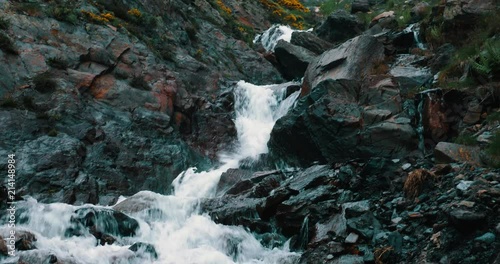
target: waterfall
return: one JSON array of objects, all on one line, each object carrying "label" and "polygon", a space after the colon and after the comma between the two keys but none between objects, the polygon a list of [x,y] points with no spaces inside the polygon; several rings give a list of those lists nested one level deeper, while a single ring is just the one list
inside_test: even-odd
[{"label": "waterfall", "polygon": [[[39,203],[31,198],[18,203],[19,219],[17,230],[28,230],[37,236],[36,247],[40,250],[47,250],[63,260],[83,264],[138,263],[185,264],[193,263],[218,264],[232,263],[251,264],[293,263],[301,255],[289,251],[287,242],[283,248],[266,248],[250,233],[242,227],[226,226],[213,222],[207,214],[200,214],[198,206],[200,198],[214,197],[216,186],[222,173],[231,168],[237,168],[241,160],[250,158],[257,159],[259,155],[268,151],[267,146],[271,131],[276,121],[292,107],[299,94],[297,91],[285,99],[283,91],[276,89],[277,85],[257,86],[240,80],[235,89],[235,123],[237,130],[238,144],[233,152],[220,154],[221,166],[208,171],[199,171],[195,168],[191,168],[180,174],[173,183],[174,195],[162,195],[148,191],[142,191],[127,200],[119,199],[122,203],[131,202],[135,207],[146,205],[155,210],[131,211],[127,214],[139,222],[139,232],[133,237],[117,237],[117,242],[112,245],[96,246],[97,240],[90,234],[68,237],[64,234],[71,225],[70,221],[76,209],[87,208],[108,210],[113,207],[87,205],[77,206],[58,203],[50,204]],[[152,244],[158,253],[158,259],[154,260],[148,257],[138,258],[127,248],[135,242],[142,242]],[[5,225],[0,228],[0,235],[4,236],[8,230]],[[14,257],[7,261],[16,262]]]},{"label": "waterfall", "polygon": [[425,44],[421,41],[420,36],[420,25],[417,23],[413,23],[415,24],[410,24],[408,27],[403,30],[403,32],[412,32],[413,34],[414,39],[415,43],[419,49],[426,50],[426,48]]},{"label": "waterfall", "polygon": [[273,51],[276,45],[279,40],[283,40],[287,42],[291,42],[292,33],[296,31],[298,32],[307,31],[312,31],[312,28],[307,30],[295,30],[291,28],[287,25],[273,25],[263,33],[258,35],[254,38],[253,43],[258,44],[256,43],[261,43],[266,51]]}]

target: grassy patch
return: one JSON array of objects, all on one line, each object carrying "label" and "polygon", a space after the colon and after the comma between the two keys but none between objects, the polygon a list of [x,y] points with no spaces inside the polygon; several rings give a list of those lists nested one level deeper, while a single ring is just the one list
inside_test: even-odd
[{"label": "grassy patch", "polygon": [[492,123],[498,121],[500,121],[500,112],[496,111],[498,112],[491,113],[486,117],[485,121],[488,123]]},{"label": "grassy patch", "polygon": [[320,7],[320,11],[325,15],[329,15],[334,12],[340,9],[345,9],[346,11],[350,11],[351,6],[350,1],[346,0],[327,0],[322,3]]},{"label": "grassy patch", "polygon": [[477,145],[477,141],[476,138],[471,135],[460,135],[454,140],[454,144],[455,143],[463,145],[469,145],[467,146]]},{"label": "grassy patch", "polygon": [[500,80],[500,39],[489,39],[483,46],[482,48],[475,57],[470,57],[469,61],[471,64],[472,68],[478,75],[487,79],[488,81],[493,80]]},{"label": "grassy patch", "polygon": [[491,140],[491,144],[488,146],[487,151],[489,154],[495,156],[500,157],[500,131],[497,131],[494,135]]},{"label": "grassy patch", "polygon": [[61,6],[57,5],[58,6],[53,6],[49,11],[49,15],[59,21],[66,22],[70,24],[76,25],[78,22],[78,17],[79,15],[75,10],[76,7],[65,6]]}]

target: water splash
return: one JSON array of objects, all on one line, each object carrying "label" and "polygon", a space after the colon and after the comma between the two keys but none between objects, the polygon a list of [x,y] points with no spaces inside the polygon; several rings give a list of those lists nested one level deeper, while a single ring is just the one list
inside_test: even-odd
[{"label": "water splash", "polygon": [[[284,247],[271,249],[263,247],[259,241],[242,227],[220,225],[213,222],[207,214],[200,214],[199,199],[206,197],[213,197],[221,174],[230,168],[237,168],[240,160],[250,158],[257,159],[259,155],[268,151],[267,146],[271,131],[276,121],[292,107],[298,96],[299,91],[284,99],[286,87],[277,85],[259,86],[240,81],[235,90],[235,122],[238,134],[238,144],[233,152],[221,155],[221,166],[212,170],[200,172],[195,168],[191,168],[180,174],[174,181],[174,195],[167,196],[148,191],[142,191],[129,198],[121,198],[119,203],[112,207],[94,206],[90,205],[76,206],[58,203],[52,204],[43,204],[31,199],[18,203],[23,221],[17,227],[31,231],[37,238],[36,247],[69,262],[89,264],[127,263],[136,264],[143,263],[182,264],[198,263],[215,264],[253,264],[292,263],[301,255],[289,251],[287,242]],[[125,213],[138,221],[140,229],[134,237],[116,237],[117,241],[112,245],[96,246],[98,242],[96,238],[87,232],[81,236],[68,237],[66,232],[71,226],[71,218],[75,216],[74,211],[87,207],[105,210],[113,209]],[[158,254],[158,259],[153,259],[148,255],[137,255],[127,248],[135,242],[143,242],[153,244]],[[0,231],[0,235],[8,231],[4,226]],[[21,254],[31,254],[27,252]]]},{"label": "water splash", "polygon": [[287,25],[273,25],[263,33],[256,36],[253,41],[254,44],[261,43],[263,47],[264,47],[266,51],[273,51],[276,45],[279,40],[283,40],[287,42],[291,42],[292,33],[296,31],[299,32],[308,31],[306,32],[312,31],[312,28],[307,30],[295,30],[291,28]]}]

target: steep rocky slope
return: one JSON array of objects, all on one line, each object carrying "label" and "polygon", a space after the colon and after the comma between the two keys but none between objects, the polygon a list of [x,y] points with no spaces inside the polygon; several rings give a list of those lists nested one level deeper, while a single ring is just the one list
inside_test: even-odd
[{"label": "steep rocky slope", "polygon": [[[208,164],[220,150],[229,146],[235,135],[230,113],[216,102],[216,96],[231,86],[231,82],[244,79],[257,83],[271,83],[281,80],[277,71],[242,39],[248,38],[244,28],[252,26],[252,31],[262,29],[270,24],[261,17],[267,13],[259,3],[245,4],[247,8],[236,17],[221,17],[224,13],[214,2],[198,1],[171,1],[167,4],[160,1],[97,1],[51,1],[41,2],[3,1],[0,5],[2,12],[2,47],[0,59],[0,94],[2,105],[0,118],[2,128],[1,153],[19,153],[19,195],[29,194],[43,201],[108,204],[121,195],[132,194],[144,188],[163,193],[168,192],[171,180],[189,166]],[[245,20],[236,39],[233,30],[240,24],[236,19]]]},{"label": "steep rocky slope", "polygon": [[[301,254],[299,263],[500,263],[500,207],[500,103],[500,29],[495,20],[499,13],[498,2],[487,0],[426,2],[402,1],[306,1],[330,10],[312,32],[293,32],[290,43],[280,40],[270,52],[251,44],[254,35],[280,19],[301,28],[305,19],[293,13],[304,8],[295,1],[276,1],[294,10],[287,13],[273,1],[173,1],[92,1],[0,2],[0,8],[5,11],[0,20],[0,96],[1,156],[16,152],[18,163],[18,196],[30,195],[42,202],[113,205],[120,195],[130,196],[143,189],[166,194],[174,177],[191,165],[205,170],[217,163],[216,154],[231,148],[235,135],[233,82],[240,79],[261,84],[304,79],[288,87],[287,94],[302,89],[295,107],[277,121],[269,137],[269,153],[263,153],[258,161],[242,160],[239,166],[222,174],[215,197],[200,200],[198,206],[220,224],[246,227],[268,248],[288,246]],[[155,194],[140,192],[112,208],[75,210],[67,236],[80,236],[85,230],[103,245],[123,242],[122,237],[137,235],[138,222],[125,214],[143,213],[150,218],[165,216]],[[25,249],[27,262],[58,257],[34,248],[36,237],[27,231],[15,239]],[[119,232],[113,229],[98,230],[97,220],[103,217],[117,225]],[[238,239],[227,238],[228,256],[237,257]],[[154,245],[138,244],[141,254],[157,255]],[[3,188],[0,198],[4,207],[7,196]]]}]

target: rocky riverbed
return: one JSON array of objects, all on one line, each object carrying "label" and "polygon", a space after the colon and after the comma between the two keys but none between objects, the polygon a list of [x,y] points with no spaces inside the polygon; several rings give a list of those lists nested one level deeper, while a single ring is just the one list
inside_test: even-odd
[{"label": "rocky riverbed", "polygon": [[[500,263],[500,29],[493,18],[499,15],[499,5],[492,0],[431,2],[409,1],[403,2],[350,1],[327,14],[313,12],[318,4],[325,10],[329,1],[163,1],[56,1],[0,1],[0,157],[0,167],[7,172],[7,155],[15,153],[16,167],[15,198],[8,195],[6,182],[0,191],[0,210],[7,212],[8,202],[17,201],[17,230],[14,241],[18,255],[9,257],[8,213],[1,213],[0,260],[6,263],[451,263]],[[275,23],[287,23],[301,30],[271,25]]]}]

